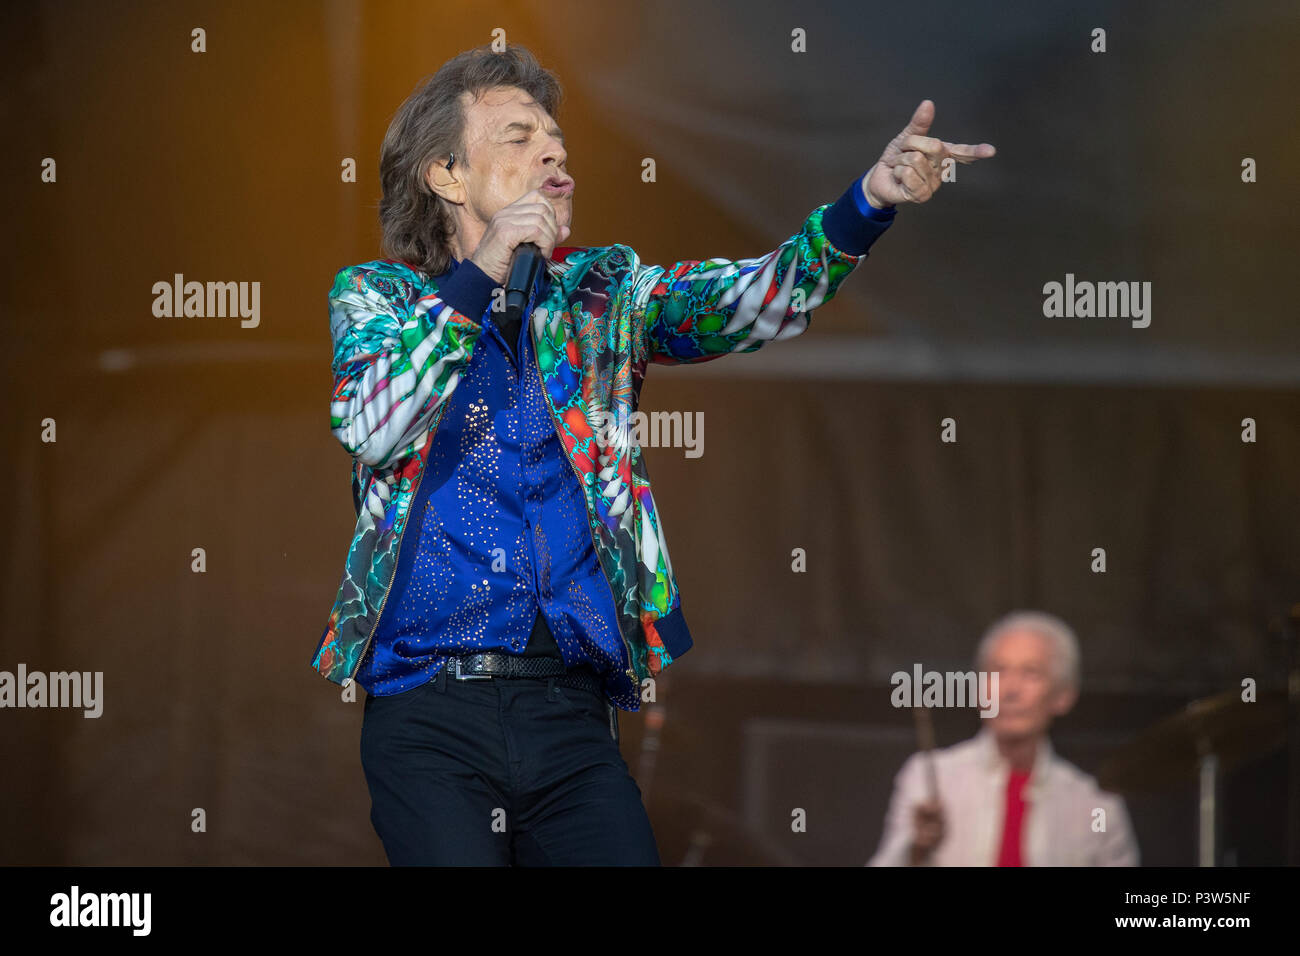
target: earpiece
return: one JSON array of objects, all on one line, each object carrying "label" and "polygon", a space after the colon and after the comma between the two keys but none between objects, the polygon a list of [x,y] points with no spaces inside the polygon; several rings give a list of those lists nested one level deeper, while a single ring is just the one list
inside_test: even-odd
[{"label": "earpiece", "polygon": [[[449,173],[456,160],[454,152],[449,153],[449,161],[444,167]],[[458,180],[452,175],[448,184],[445,184],[449,186],[458,184]]]}]

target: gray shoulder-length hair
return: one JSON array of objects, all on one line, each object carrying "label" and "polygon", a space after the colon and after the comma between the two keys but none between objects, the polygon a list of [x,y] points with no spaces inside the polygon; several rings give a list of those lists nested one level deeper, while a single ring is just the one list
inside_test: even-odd
[{"label": "gray shoulder-length hair", "polygon": [[452,257],[451,238],[456,228],[450,204],[434,193],[427,181],[428,171],[435,161],[454,151],[457,160],[453,170],[469,166],[464,148],[465,118],[461,96],[468,91],[474,99],[497,85],[522,88],[554,118],[563,96],[557,76],[541,66],[529,49],[514,45],[499,53],[487,45],[463,52],[445,63],[433,76],[425,78],[399,108],[389,126],[381,148],[380,175],[382,194],[379,209],[384,254],[434,277],[449,269]]}]

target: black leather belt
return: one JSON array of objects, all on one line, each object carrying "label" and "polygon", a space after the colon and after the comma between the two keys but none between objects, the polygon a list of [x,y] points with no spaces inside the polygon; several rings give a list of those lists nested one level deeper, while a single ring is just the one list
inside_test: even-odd
[{"label": "black leather belt", "polygon": [[485,680],[495,678],[553,678],[558,685],[593,691],[603,697],[603,681],[586,665],[569,670],[561,659],[549,656],[525,656],[493,652],[486,652],[449,658],[445,665],[448,676],[457,680]]}]

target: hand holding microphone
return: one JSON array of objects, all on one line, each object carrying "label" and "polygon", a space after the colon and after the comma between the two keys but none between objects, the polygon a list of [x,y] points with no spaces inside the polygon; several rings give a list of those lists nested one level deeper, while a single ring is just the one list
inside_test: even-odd
[{"label": "hand holding microphone", "polygon": [[[502,285],[506,286],[516,248],[526,243],[532,244],[543,261],[549,260],[556,245],[568,237],[571,231],[568,226],[559,225],[554,208],[539,187],[498,211],[491,219],[477,248],[469,257],[483,272]],[[521,251],[520,259],[526,255]]]}]

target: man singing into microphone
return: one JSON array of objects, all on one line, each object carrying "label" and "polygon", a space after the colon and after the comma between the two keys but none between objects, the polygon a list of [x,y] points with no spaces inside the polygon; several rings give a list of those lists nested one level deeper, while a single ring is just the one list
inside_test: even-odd
[{"label": "man singing into microphone", "polygon": [[[994,147],[952,144],[927,136],[935,105],[926,99],[873,167],[834,203],[815,208],[793,236],[759,259],[682,261],[668,268],[644,265],[628,246],[556,247],[571,235],[574,185],[557,116],[561,87],[526,49],[468,51],[450,60],[406,100],[387,129],[380,160],[385,258],[342,269],[329,296],[333,353],[332,432],[350,454],[357,523],[341,586],[311,665],[332,682],[366,689],[360,753],[372,800],[371,819],[391,864],[552,865],[659,864],[658,849],[639,793],[618,748],[618,710],[638,711],[644,685],[692,645],[642,451],[627,435],[648,363],[701,362],[799,335],[891,222],[896,204],[925,202],[939,187],[942,161],[992,157]],[[506,320],[505,291],[519,245],[532,243],[544,259],[517,326]]]}]

